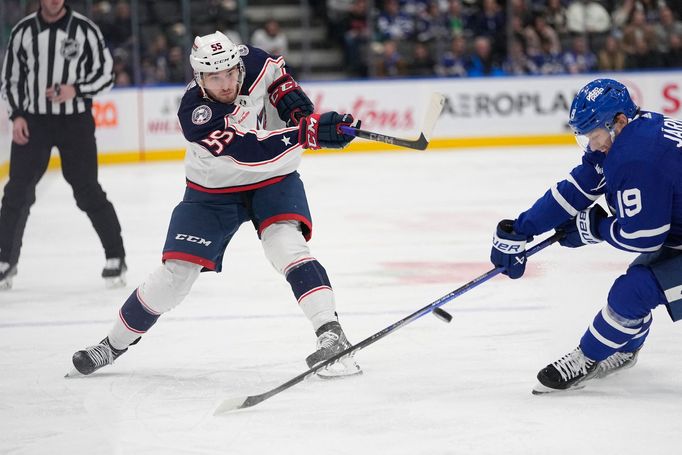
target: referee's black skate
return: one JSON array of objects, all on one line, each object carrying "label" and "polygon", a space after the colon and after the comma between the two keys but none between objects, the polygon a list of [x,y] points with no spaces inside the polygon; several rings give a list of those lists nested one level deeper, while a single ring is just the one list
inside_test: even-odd
[{"label": "referee's black skate", "polygon": [[116,288],[126,286],[125,274],[127,267],[124,257],[116,258],[107,258],[106,262],[101,275],[105,282],[105,286],[108,288]]},{"label": "referee's black skate", "polygon": [[0,262],[0,290],[7,290],[11,289],[13,281],[13,277],[17,274],[16,264],[12,265],[6,262]]},{"label": "referee's black skate", "polygon": [[[316,331],[317,339],[317,350],[305,359],[309,369],[320,363],[351,347],[340,325],[336,320],[325,324]],[[363,373],[360,367],[355,361],[351,355],[343,357],[337,362],[317,372],[317,375],[324,379],[355,375]]]},{"label": "referee's black skate", "polygon": [[552,363],[548,365],[538,373],[537,378],[539,382],[532,391],[533,394],[542,394],[565,391],[575,389],[582,388],[584,382],[595,377],[599,363],[585,356],[580,347],[579,347]]},{"label": "referee's black skate", "polygon": [[76,352],[73,356],[72,360],[75,370],[67,374],[66,377],[77,376],[79,372],[82,375],[89,375],[105,366],[113,364],[118,357],[127,351],[127,348],[120,350],[116,349],[111,346],[107,337],[98,344]]}]

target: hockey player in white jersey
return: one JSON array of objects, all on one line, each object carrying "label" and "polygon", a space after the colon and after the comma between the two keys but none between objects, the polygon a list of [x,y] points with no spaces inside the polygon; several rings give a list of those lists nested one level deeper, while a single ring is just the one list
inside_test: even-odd
[{"label": "hockey player in white jersey", "polygon": [[[266,256],[276,270],[285,276],[303,313],[310,321],[317,336],[317,350],[305,359],[310,368],[351,346],[338,321],[332,287],[324,268],[312,255],[306,242],[312,235],[312,224],[304,188],[297,171],[304,149],[344,148],[354,138],[340,133],[340,125],[359,126],[352,116],[329,112],[316,115],[312,103],[297,83],[286,71],[284,60],[247,45],[236,45],[220,32],[195,38],[190,58],[195,78],[188,86],[178,111],[179,121],[188,144],[185,160],[187,186],[183,200],[173,212],[162,256],[163,262],[130,296],[122,306],[111,330],[100,343],[73,354],[73,364],[78,372],[86,375],[112,363],[152,327],[160,316],[180,303],[187,294],[202,270],[220,272],[224,252],[230,240],[242,223],[251,221],[257,230]],[[318,373],[322,375],[352,375],[362,371],[350,356],[339,363]]]}]

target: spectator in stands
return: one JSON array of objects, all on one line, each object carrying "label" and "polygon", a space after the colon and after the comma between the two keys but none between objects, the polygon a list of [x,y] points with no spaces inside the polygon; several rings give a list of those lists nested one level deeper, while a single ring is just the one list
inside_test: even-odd
[{"label": "spectator in stands", "polygon": [[537,34],[538,38],[542,41],[546,41],[554,45],[560,41],[556,30],[549,25],[546,20],[545,16],[541,13],[536,13],[533,17],[531,25],[529,27]]},{"label": "spectator in stands", "polygon": [[189,79],[187,76],[185,69],[185,54],[182,47],[178,46],[173,46],[169,51],[168,56],[166,81],[170,83],[186,83]]},{"label": "spectator in stands", "polygon": [[409,64],[408,71],[411,76],[433,77],[435,73],[435,61],[427,44],[426,43],[416,42],[413,48],[413,54]]},{"label": "spectator in stands", "polygon": [[129,2],[121,0],[116,3],[114,10],[114,19],[111,25],[109,40],[113,48],[119,48],[121,47],[129,49],[132,44],[133,35],[132,31],[131,12]]},{"label": "spectator in stands", "polygon": [[534,62],[528,57],[524,51],[523,44],[518,40],[513,40],[508,47],[508,54],[503,64],[503,69],[506,74],[513,75],[529,75],[538,73],[538,69]]},{"label": "spectator in stands", "polygon": [[376,73],[377,77],[393,77],[405,75],[405,69],[406,65],[404,60],[400,53],[399,54],[397,43],[392,40],[388,40],[383,43],[382,48],[383,50],[377,66]]},{"label": "spectator in stands", "polygon": [[475,36],[488,36],[490,43],[492,52],[496,57],[504,54],[506,45],[505,44],[506,18],[505,12],[498,4],[496,0],[483,0],[481,10],[472,20],[472,28]]},{"label": "spectator in stands", "polygon": [[459,34],[452,38],[449,52],[446,52],[441,58],[435,69],[437,75],[447,77],[467,77],[467,56],[466,41],[463,35]]},{"label": "spectator in stands", "polygon": [[129,64],[128,66],[129,57],[124,49],[118,49],[113,50],[113,60],[114,82],[115,87],[120,87],[132,85],[131,70]]},{"label": "spectator in stands", "polygon": [[440,12],[438,2],[436,1],[430,1],[415,17],[415,37],[418,42],[428,42],[432,43],[445,40],[449,35],[449,28],[446,17]]},{"label": "spectator in stands", "polygon": [[148,48],[142,67],[143,77],[143,82],[146,86],[164,82],[168,80],[168,66],[169,48],[167,39],[164,33],[160,32],[154,36]]},{"label": "spectator in stands", "polygon": [[544,19],[547,25],[554,29],[559,36],[567,35],[568,31],[566,9],[561,0],[548,0],[546,7],[543,12]]},{"label": "spectator in stands", "polygon": [[352,6],[345,19],[344,48],[344,60],[346,69],[353,76],[366,77],[368,73],[367,56],[370,33],[368,23],[369,8],[367,0],[354,0]]},{"label": "spectator in stands", "polygon": [[525,27],[522,18],[515,15],[510,17],[509,34],[512,41],[517,41],[525,47],[526,38],[525,35]]},{"label": "spectator in stands", "polygon": [[346,30],[347,18],[353,8],[355,2],[352,0],[326,0],[326,5],[328,28],[328,37],[334,42],[338,42],[342,41]]},{"label": "spectator in stands", "polygon": [[619,29],[623,29],[627,24],[635,8],[636,0],[622,0],[621,4],[613,9],[611,16],[612,18],[613,26]]},{"label": "spectator in stands", "polygon": [[413,17],[417,17],[418,15],[422,14],[428,10],[431,3],[434,3],[430,0],[400,0],[399,4],[403,12],[408,15]]},{"label": "spectator in stands", "polygon": [[669,49],[667,53],[663,54],[663,63],[665,67],[672,68],[682,68],[682,34],[676,34],[670,36],[669,41]]},{"label": "spectator in stands", "polygon": [[682,22],[676,19],[672,10],[668,6],[664,5],[659,8],[660,20],[653,27],[653,32],[656,38],[656,46],[659,52],[664,54],[670,51],[670,39],[672,35],[682,35]]},{"label": "spectator in stands", "polygon": [[647,22],[651,24],[658,22],[660,16],[659,13],[659,5],[665,4],[665,0],[637,0],[636,7],[644,11]]},{"label": "spectator in stands", "polygon": [[596,33],[605,33],[609,31],[611,26],[611,19],[609,14],[602,4],[596,1],[590,0],[575,0],[569,4],[566,11],[567,25],[568,31],[575,34]]},{"label": "spectator in stands", "polygon": [[563,62],[562,46],[557,38],[556,40],[550,39],[543,39],[541,42],[541,47],[542,51],[539,64],[539,72],[544,75],[561,74],[566,73],[566,68]]},{"label": "spectator in stands", "polygon": [[651,41],[647,41],[644,37],[644,35],[635,35],[635,42],[633,51],[626,54],[626,68],[630,69],[649,68],[659,68],[663,66],[663,61],[660,54],[653,49],[649,44]]},{"label": "spectator in stands", "polygon": [[393,40],[394,41],[404,41],[412,38],[414,31],[414,24],[412,18],[406,14],[400,11],[399,5],[397,0],[386,0],[377,20],[376,29],[379,41]]},{"label": "spectator in stands", "polygon": [[457,36],[466,34],[468,18],[464,14],[461,1],[459,0],[449,0],[447,20],[450,36]]},{"label": "spectator in stands", "polygon": [[285,34],[280,29],[279,23],[275,19],[270,19],[264,24],[263,28],[257,29],[253,34],[251,40],[251,45],[260,48],[273,55],[286,55],[288,51],[288,40]]},{"label": "spectator in stands", "polygon": [[141,70],[142,84],[147,85],[154,85],[160,83],[164,81],[165,74],[160,74],[160,73],[151,57],[143,57],[141,63]]},{"label": "spectator in stands", "polygon": [[598,52],[598,69],[601,71],[620,71],[624,69],[626,56],[622,48],[619,40],[613,34],[606,37],[603,48]]},{"label": "spectator in stands", "polygon": [[628,23],[623,30],[623,36],[622,43],[625,53],[630,56],[642,51],[641,43],[655,43],[655,36],[652,27],[647,22],[645,13],[642,8],[634,8]]},{"label": "spectator in stands", "polygon": [[572,49],[563,54],[563,62],[566,69],[570,74],[576,74],[587,73],[593,71],[597,68],[597,58],[588,46],[587,39],[582,34],[573,38],[572,45]]},{"label": "spectator in stands", "polygon": [[492,46],[490,38],[486,36],[477,36],[474,41],[473,51],[468,61],[467,70],[467,74],[470,76],[496,76],[503,75],[504,73],[492,52]]},{"label": "spectator in stands", "polygon": [[508,10],[510,13],[512,18],[518,18],[522,27],[528,26],[532,21],[533,15],[526,0],[511,0],[509,3]]},{"label": "spectator in stands", "polygon": [[115,81],[114,83],[115,87],[119,88],[124,87],[128,87],[132,85],[132,81],[130,76],[128,72],[122,71],[120,71],[115,73]]}]

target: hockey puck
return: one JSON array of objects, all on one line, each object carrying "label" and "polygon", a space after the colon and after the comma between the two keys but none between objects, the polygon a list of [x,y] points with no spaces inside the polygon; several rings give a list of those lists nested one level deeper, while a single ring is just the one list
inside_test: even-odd
[{"label": "hockey puck", "polygon": [[438,307],[439,308],[436,308],[432,311],[433,315],[437,317],[439,319],[447,323],[450,323],[453,318],[453,316],[449,313],[442,309]]}]

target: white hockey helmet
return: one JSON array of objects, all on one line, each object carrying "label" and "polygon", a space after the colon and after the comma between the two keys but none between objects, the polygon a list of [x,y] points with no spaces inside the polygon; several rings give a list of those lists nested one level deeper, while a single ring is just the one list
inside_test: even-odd
[{"label": "white hockey helmet", "polygon": [[238,66],[240,74],[240,88],[243,81],[244,73],[244,66],[240,56],[239,47],[220,31],[214,33],[195,37],[189,59],[197,82],[203,89],[203,85],[201,77],[201,73],[207,73],[223,71]]}]

